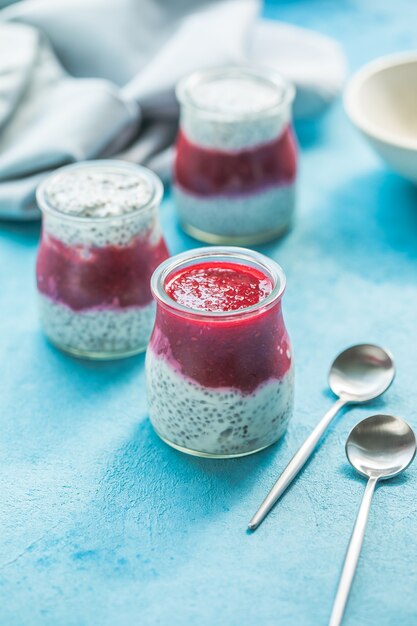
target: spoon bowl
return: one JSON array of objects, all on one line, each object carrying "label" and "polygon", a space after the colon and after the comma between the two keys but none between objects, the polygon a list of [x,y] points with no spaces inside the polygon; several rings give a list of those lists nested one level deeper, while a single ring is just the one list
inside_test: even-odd
[{"label": "spoon bowl", "polygon": [[358,403],[367,402],[381,395],[391,384],[395,375],[395,368],[393,358],[387,350],[372,344],[358,344],[345,350],[337,356],[331,367],[328,379],[330,387],[335,395],[349,403]]},{"label": "spoon bowl", "polygon": [[416,451],[416,439],[413,431],[407,423],[398,417],[378,414],[370,417],[357,424],[350,433],[346,445],[346,454],[350,463],[358,472],[367,477],[374,477],[380,479],[390,478],[402,472],[413,461]]}]

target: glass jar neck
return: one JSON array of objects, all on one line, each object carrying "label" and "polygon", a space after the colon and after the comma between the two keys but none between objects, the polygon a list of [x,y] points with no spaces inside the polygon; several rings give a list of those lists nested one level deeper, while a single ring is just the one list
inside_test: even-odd
[{"label": "glass jar neck", "polygon": [[[177,96],[181,106],[180,123],[182,131],[190,141],[203,147],[228,150],[238,150],[251,147],[277,139],[291,122],[291,107],[294,96],[294,87],[275,72],[244,67],[227,67],[194,73],[181,81],[177,88]],[[264,96],[257,100],[256,94],[263,92]]]},{"label": "glass jar neck", "polygon": [[[213,246],[190,251],[172,257],[160,265],[155,271],[151,280],[151,289],[158,306],[176,315],[197,320],[223,321],[238,320],[256,315],[260,312],[273,307],[279,303],[285,288],[286,279],[282,268],[276,263],[264,255],[245,248]],[[263,273],[272,282],[272,291],[266,298],[251,306],[240,309],[224,311],[211,311],[192,309],[181,304],[170,297],[166,290],[166,284],[170,277],[184,269],[192,266],[205,264],[209,265],[214,262],[226,262],[253,268]]]},{"label": "glass jar neck", "polygon": [[[155,213],[160,204],[163,194],[163,186],[159,177],[150,170],[139,165],[119,160],[96,160],[68,165],[58,169],[45,178],[36,190],[36,197],[39,208],[44,216],[50,216],[74,224],[81,228],[84,224],[87,228],[93,225],[99,227],[107,223],[112,223],[116,220],[121,221],[135,220],[139,215],[146,214],[150,216]],[[69,179],[68,185],[73,185],[77,183],[77,175],[87,175],[108,174],[113,175],[131,177],[146,184],[149,190],[143,200],[125,210],[122,205],[120,212],[113,210],[106,215],[94,214],[95,206],[91,210],[89,205],[87,215],[82,212],[64,211],[58,206],[51,193],[57,181],[63,181],[64,185],[63,189],[61,184],[60,195],[65,194],[65,176],[72,176],[73,180]],[[114,189],[110,188],[106,193],[112,197],[113,204],[117,205],[118,198],[114,194]],[[86,200],[94,202],[94,198]]]},{"label": "glass jar neck", "polygon": [[[254,120],[264,117],[277,115],[291,107],[295,94],[294,86],[278,73],[264,68],[256,68],[248,66],[227,66],[195,72],[187,76],[178,83],[176,90],[176,96],[181,106],[185,109],[192,109],[203,117],[224,122],[233,122]],[[253,95],[263,91],[263,96],[250,98],[252,90]]]},{"label": "glass jar neck", "polygon": [[[77,164],[61,168],[46,178],[37,189],[37,201],[43,215],[43,232],[67,245],[96,247],[128,245],[130,241],[137,237],[145,237],[152,243],[156,243],[161,238],[158,209],[163,193],[162,183],[156,175],[146,168],[121,161],[110,161],[104,160]],[[146,194],[142,191],[142,204],[135,194],[140,195],[140,181],[144,181]],[[78,209],[77,181],[81,186],[80,201],[81,209]],[[65,197],[66,185],[75,184],[75,191],[69,187],[69,198]],[[93,187],[98,179],[99,189]],[[62,202],[68,211],[62,210]],[[78,172],[83,177],[78,179]]]}]

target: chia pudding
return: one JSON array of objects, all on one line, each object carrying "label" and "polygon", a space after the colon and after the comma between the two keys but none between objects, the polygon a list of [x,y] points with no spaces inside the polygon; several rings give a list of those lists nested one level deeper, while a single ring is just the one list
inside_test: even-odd
[{"label": "chia pudding", "polygon": [[231,67],[192,74],[179,83],[176,93],[181,105],[181,121],[177,140],[174,170],[174,193],[177,210],[184,229],[195,238],[212,243],[238,243],[251,244],[273,239],[285,232],[291,225],[295,204],[295,185],[297,170],[297,149],[291,125],[291,107],[294,94],[294,88],[276,73],[239,67]]},{"label": "chia pudding", "polygon": [[163,263],[154,273],[151,284],[157,307],[156,321],[146,355],[146,370],[149,417],[158,435],[171,446],[191,454],[213,457],[230,457],[250,454],[266,447],[277,441],[285,431],[292,413],[293,399],[293,371],[291,350],[281,311],[281,299],[285,284],[285,277],[280,267],[265,256],[246,249],[230,247],[200,248],[177,256]]},{"label": "chia pudding", "polygon": [[36,268],[40,318],[45,332],[49,339],[60,348],[75,355],[90,358],[116,358],[133,354],[146,349],[155,319],[155,307],[150,288],[150,278],[156,267],[169,256],[160,228],[158,210],[163,191],[162,184],[157,176],[145,168],[120,161],[91,161],[61,168],[46,178],[37,191],[38,202],[43,214],[42,233]]}]

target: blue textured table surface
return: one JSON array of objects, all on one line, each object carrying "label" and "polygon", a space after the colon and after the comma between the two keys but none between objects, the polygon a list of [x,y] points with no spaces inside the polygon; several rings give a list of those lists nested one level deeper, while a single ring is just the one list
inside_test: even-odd
[{"label": "blue textured table surface", "polygon": [[[383,410],[404,416],[416,429],[417,190],[386,170],[350,125],[339,102],[321,121],[297,127],[302,151],[301,189],[297,225],[283,241],[260,249],[281,263],[289,277],[284,310],[296,357],[297,385],[295,416],[284,439],[278,445],[252,457],[230,461],[199,460],[179,454],[158,440],[147,419],[142,356],[111,364],[95,364],[67,358],[47,344],[38,327],[33,273],[39,230],[36,225],[0,224],[0,349],[2,373],[0,379],[0,599],[1,626],[124,626],[147,625],[301,626],[326,624],[346,547],[365,483],[350,470],[344,455],[344,442],[350,427],[366,415]],[[404,476],[378,488],[346,618],[346,626],[411,626],[417,623],[416,497],[417,463]],[[368,407],[353,409],[338,421],[311,463],[256,534],[245,533],[246,523],[272,482],[332,400],[326,388],[326,373],[333,356],[346,345],[362,341],[378,342],[392,349],[398,365],[397,379],[385,398]],[[268,3],[264,14],[315,29],[338,38],[345,47],[352,69],[381,54],[417,46],[417,4],[407,3],[306,1]],[[170,201],[163,205],[163,221],[172,253],[198,245],[179,231]]]}]

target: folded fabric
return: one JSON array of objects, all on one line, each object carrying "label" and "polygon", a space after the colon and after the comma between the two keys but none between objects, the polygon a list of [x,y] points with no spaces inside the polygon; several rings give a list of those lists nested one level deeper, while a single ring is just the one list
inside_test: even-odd
[{"label": "folded fabric", "polygon": [[339,92],[344,78],[345,66],[343,54],[335,42],[310,31],[257,18],[259,7],[257,0],[222,0],[209,2],[204,0],[91,0],[25,0],[0,11],[0,218],[31,219],[39,217],[34,196],[36,185],[46,173],[62,165],[85,159],[116,157],[146,164],[166,179],[170,177],[173,142],[179,117],[173,88],[179,78],[195,69],[225,64],[248,63],[276,68],[293,81],[297,88],[295,114],[302,117],[320,114]]}]

